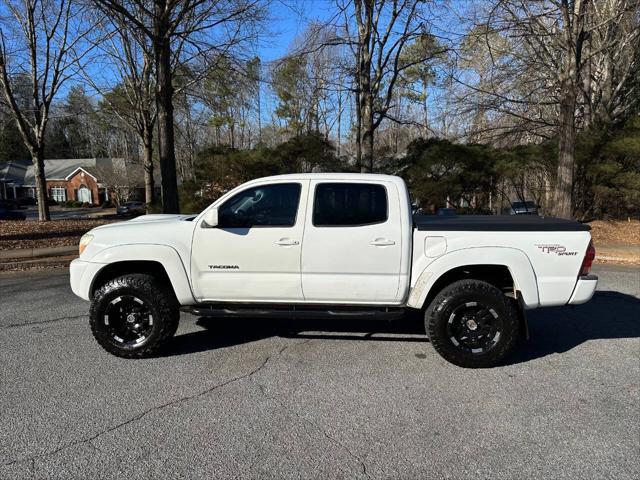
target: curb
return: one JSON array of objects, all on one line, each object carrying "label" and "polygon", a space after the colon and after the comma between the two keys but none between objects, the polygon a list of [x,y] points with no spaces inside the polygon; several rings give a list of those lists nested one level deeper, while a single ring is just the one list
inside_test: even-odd
[{"label": "curb", "polygon": [[47,247],[27,249],[0,250],[0,259],[17,259],[32,258],[48,256],[53,256],[68,255],[73,253],[77,253],[78,247],[76,246],[60,246],[56,247]]}]

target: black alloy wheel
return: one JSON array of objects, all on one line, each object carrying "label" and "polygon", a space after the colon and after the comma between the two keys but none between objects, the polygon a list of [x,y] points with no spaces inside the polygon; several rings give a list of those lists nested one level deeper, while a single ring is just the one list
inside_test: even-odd
[{"label": "black alloy wheel", "polygon": [[142,300],[134,295],[120,295],[107,303],[103,317],[103,322],[108,334],[108,336],[115,345],[132,348],[140,345],[149,338],[153,327],[153,317],[150,307]]},{"label": "black alloy wheel", "polygon": [[496,287],[484,281],[471,279],[455,281],[442,289],[434,298],[425,312],[425,325],[427,334],[431,343],[437,352],[448,361],[456,365],[468,368],[484,368],[498,365],[514,348],[520,336],[520,324],[515,302]]},{"label": "black alloy wheel", "polygon": [[179,319],[179,305],[172,290],[149,275],[141,274],[128,274],[108,281],[97,290],[93,296],[90,311],[90,323],[93,335],[101,346],[107,351],[117,356],[128,358],[139,358],[153,356],[176,332]]},{"label": "black alloy wheel", "polygon": [[447,333],[452,343],[458,348],[470,353],[475,354],[486,353],[496,346],[499,341],[504,325],[503,319],[498,314],[492,307],[478,304],[478,302],[473,301],[464,303],[453,309],[447,323]]}]

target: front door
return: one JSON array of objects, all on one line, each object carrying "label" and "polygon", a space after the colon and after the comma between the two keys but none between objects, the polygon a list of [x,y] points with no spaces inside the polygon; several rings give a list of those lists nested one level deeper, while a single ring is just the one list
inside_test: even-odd
[{"label": "front door", "polygon": [[400,215],[397,187],[391,182],[369,183],[312,181],[310,187],[310,203],[312,198],[314,204],[308,206],[302,254],[302,283],[305,300],[312,302],[334,302],[380,304],[398,304],[402,247]]},{"label": "front door", "polygon": [[256,301],[294,302],[303,300],[301,285],[300,264],[304,210],[308,181],[296,181],[269,184],[249,187],[232,196],[218,208],[218,227],[206,228],[201,224],[196,227],[193,239],[191,269],[194,291],[199,301]]},{"label": "front door", "polygon": [[85,186],[81,186],[78,190],[78,201],[82,203],[92,203],[92,199],[91,190]]}]

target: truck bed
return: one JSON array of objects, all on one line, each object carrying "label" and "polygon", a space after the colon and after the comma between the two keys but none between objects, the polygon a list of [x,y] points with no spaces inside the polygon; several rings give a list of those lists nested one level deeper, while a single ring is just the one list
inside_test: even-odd
[{"label": "truck bed", "polygon": [[414,215],[414,228],[420,231],[473,231],[530,232],[590,231],[590,226],[575,221],[551,217],[544,217],[532,215],[464,215],[457,216],[419,215]]}]

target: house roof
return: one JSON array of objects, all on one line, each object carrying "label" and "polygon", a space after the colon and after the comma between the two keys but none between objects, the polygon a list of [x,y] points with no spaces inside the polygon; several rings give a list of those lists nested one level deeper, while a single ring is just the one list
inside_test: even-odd
[{"label": "house roof", "polygon": [[89,175],[94,178],[94,180],[98,181],[98,177],[96,175],[97,173],[95,174],[90,171],[92,167],[78,167],[65,177],[66,180],[69,180],[78,173],[81,172],[87,173]]},{"label": "house roof", "polygon": [[[44,161],[46,180],[69,180],[75,172],[81,169],[97,179],[97,183],[123,183],[140,184],[142,180],[142,166],[138,163],[131,162],[121,158],[89,158],[85,159],[48,159]],[[29,160],[14,160],[4,163],[0,163],[0,182],[12,183],[16,186],[35,186],[35,175],[33,163]]]},{"label": "house roof", "polygon": [[20,182],[24,179],[26,171],[28,168],[29,164],[22,163],[18,162],[9,162],[5,163],[0,163],[0,180],[8,183],[15,182]]}]

